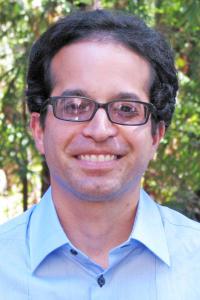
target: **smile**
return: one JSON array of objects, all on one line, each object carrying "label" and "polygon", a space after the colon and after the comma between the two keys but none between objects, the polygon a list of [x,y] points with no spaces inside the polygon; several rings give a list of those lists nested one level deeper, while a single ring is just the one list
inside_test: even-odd
[{"label": "smile", "polygon": [[78,158],[80,160],[96,162],[100,162],[111,161],[118,159],[118,156],[117,155],[109,154],[98,154],[100,155],[92,154],[88,154],[84,155],[79,155]]}]

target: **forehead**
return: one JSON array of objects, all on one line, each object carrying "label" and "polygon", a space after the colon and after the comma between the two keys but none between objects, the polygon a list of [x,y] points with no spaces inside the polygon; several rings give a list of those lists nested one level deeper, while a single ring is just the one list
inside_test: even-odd
[{"label": "forehead", "polygon": [[86,90],[90,93],[101,95],[103,96],[104,92],[108,97],[108,93],[119,92],[134,92],[133,89],[147,96],[149,93],[149,89],[152,81],[151,76],[152,72],[151,67],[148,61],[135,52],[114,41],[80,41],[61,48],[52,59],[50,68],[54,95],[58,95],[65,89],[82,89]]}]

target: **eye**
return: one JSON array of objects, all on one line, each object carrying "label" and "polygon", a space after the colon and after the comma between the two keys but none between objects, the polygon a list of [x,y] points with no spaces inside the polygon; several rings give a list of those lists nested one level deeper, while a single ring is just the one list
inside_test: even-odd
[{"label": "eye", "polygon": [[121,104],[119,108],[117,109],[121,112],[128,113],[137,113],[137,111],[136,107],[132,104]]},{"label": "eye", "polygon": [[116,102],[113,107],[113,113],[121,118],[134,118],[140,114],[140,111],[138,106],[137,103],[131,102]]},{"label": "eye", "polygon": [[65,112],[66,113],[82,113],[87,112],[90,108],[88,101],[77,98],[66,98],[63,102],[63,109]]},{"label": "eye", "polygon": [[81,105],[80,103],[78,107],[79,111],[81,111],[86,112],[90,110],[90,103],[89,103],[85,101],[81,103]]},{"label": "eye", "polygon": [[77,104],[72,102],[71,103],[65,102],[63,106],[64,111],[68,113],[74,112],[78,110],[78,108],[79,108]]}]

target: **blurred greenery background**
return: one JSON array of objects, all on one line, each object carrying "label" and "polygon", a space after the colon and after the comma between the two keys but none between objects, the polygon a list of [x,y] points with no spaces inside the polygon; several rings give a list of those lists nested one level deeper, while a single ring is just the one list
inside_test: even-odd
[{"label": "blurred greenery background", "polygon": [[164,34],[175,50],[176,64],[179,73],[180,89],[178,96],[176,111],[173,122],[162,143],[158,153],[145,176],[143,184],[146,190],[156,199],[160,202],[181,211],[192,218],[200,221],[200,76],[200,0],[73,0],[69,1],[63,0],[0,0],[0,223],[20,213],[38,201],[41,195],[48,186],[48,172],[44,159],[36,152],[28,126],[29,118],[25,102],[25,83],[28,54],[32,44],[49,25],[60,17],[78,9],[84,10],[100,8],[113,8],[127,11],[140,16],[149,24]]}]

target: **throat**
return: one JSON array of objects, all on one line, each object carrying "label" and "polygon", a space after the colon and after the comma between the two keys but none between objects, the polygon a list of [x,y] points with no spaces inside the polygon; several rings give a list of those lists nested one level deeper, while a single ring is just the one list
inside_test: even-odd
[{"label": "throat", "polygon": [[111,250],[128,240],[133,227],[134,218],[133,214],[128,218],[127,216],[126,221],[114,219],[110,220],[108,216],[100,219],[96,213],[96,217],[94,216],[83,220],[81,218],[75,222],[68,223],[61,221],[63,228],[72,244],[78,249],[87,255],[92,260],[99,265],[104,269],[108,268],[109,264],[109,254]]},{"label": "throat", "polygon": [[53,198],[58,217],[62,227],[68,238],[75,247],[80,250],[98,264],[104,268],[108,268],[109,256],[109,252],[114,248],[125,242],[129,237],[132,230],[136,212],[139,195],[138,193],[131,193],[130,197],[119,199],[112,201],[99,202],[91,201],[85,201],[77,200],[77,198],[72,199],[72,194],[65,191],[64,194],[54,193],[55,189],[52,189],[53,193]]}]

